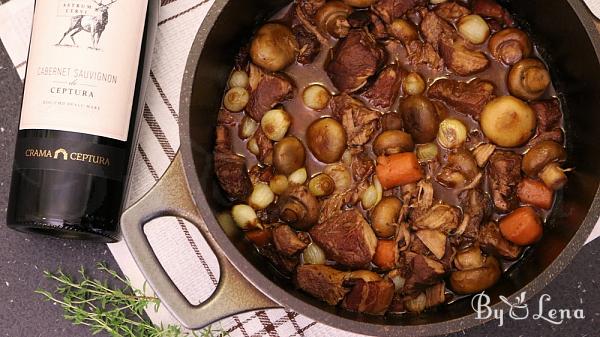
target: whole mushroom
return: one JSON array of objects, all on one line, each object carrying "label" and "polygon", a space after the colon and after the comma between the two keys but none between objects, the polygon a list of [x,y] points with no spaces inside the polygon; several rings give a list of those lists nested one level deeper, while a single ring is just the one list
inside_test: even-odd
[{"label": "whole mushroom", "polygon": [[459,150],[448,155],[447,165],[443,167],[436,179],[445,186],[452,188],[463,188],[468,184],[477,180],[476,177],[481,177],[477,163],[471,152],[464,149],[459,149]]},{"label": "whole mushroom", "polygon": [[334,192],[336,187],[335,182],[328,174],[321,173],[311,178],[308,186],[311,193],[317,197],[321,197],[330,195]]},{"label": "whole mushroom", "polygon": [[508,89],[513,96],[529,101],[535,100],[541,97],[551,83],[550,75],[544,63],[537,59],[532,58],[528,58],[520,61],[513,66],[510,71],[508,77]]},{"label": "whole mushroom", "polygon": [[353,11],[351,7],[343,2],[335,0],[337,1],[328,1],[324,6],[320,8],[315,17],[317,27],[322,31],[327,33],[333,37],[338,38],[342,38],[347,36],[350,29],[350,25],[348,21],[348,17]]},{"label": "whole mushroom", "polygon": [[403,123],[405,130],[412,135],[413,140],[417,143],[420,144],[432,142],[436,137],[438,132],[439,124],[440,123],[436,108],[430,100],[421,95],[413,95],[402,101],[400,105],[400,111],[402,115]]},{"label": "whole mushroom", "polygon": [[288,175],[301,168],[304,166],[306,155],[304,146],[296,137],[288,136],[275,144],[273,152],[273,163],[278,172]]},{"label": "whole mushroom", "polygon": [[478,245],[475,245],[457,253],[454,258],[454,264],[458,270],[464,270],[475,269],[480,267],[485,263],[485,259]]},{"label": "whole mushroom", "polygon": [[397,225],[402,207],[402,202],[396,197],[391,196],[389,197],[384,197],[374,208],[371,215],[371,220],[373,228],[377,236],[384,238],[393,236],[396,231]]},{"label": "whole mushroom", "polygon": [[405,152],[409,152],[414,150],[414,143],[412,139],[411,135],[405,132],[397,130],[390,130],[382,132],[379,136],[378,135],[375,139],[372,146],[373,147],[373,151],[377,156],[384,155],[389,155],[397,153]]},{"label": "whole mushroom", "polygon": [[294,62],[298,49],[298,43],[291,29],[284,25],[277,23],[267,23],[260,28],[256,33],[251,43],[250,51],[250,55],[254,63],[269,71],[279,71],[284,69],[289,65]]},{"label": "whole mushroom", "polygon": [[[495,284],[500,279],[501,273],[500,265],[497,259],[492,256],[486,256],[484,260],[483,264],[477,268],[454,271],[450,276],[450,283],[452,290],[459,294],[468,294],[477,293],[489,288]],[[471,264],[469,267],[473,267]]]},{"label": "whole mushroom", "polygon": [[565,160],[567,155],[563,146],[553,141],[543,141],[538,143],[534,146],[524,155],[522,163],[522,170],[529,176],[534,178],[549,164],[555,162],[560,162]]},{"label": "whole mushroom", "polygon": [[306,133],[306,137],[309,149],[318,160],[325,163],[333,163],[339,161],[345,151],[347,138],[346,133],[343,127],[339,122],[332,118],[323,118],[316,121],[309,126]]},{"label": "whole mushroom", "polygon": [[320,209],[320,204],[314,195],[304,186],[295,186],[290,188],[278,203],[280,218],[292,227],[298,230],[307,230],[317,223]]},{"label": "whole mushroom", "polygon": [[533,48],[528,36],[525,32],[515,28],[507,28],[498,32],[491,37],[489,41],[488,46],[490,52],[494,58],[508,65],[512,65],[525,58],[531,55]]},{"label": "whole mushroom", "polygon": [[497,145],[505,147],[517,147],[522,145],[530,139],[536,129],[537,121],[535,113],[528,104],[512,96],[503,96],[490,101],[484,108],[481,114],[480,121],[481,127],[484,133],[491,141]]}]

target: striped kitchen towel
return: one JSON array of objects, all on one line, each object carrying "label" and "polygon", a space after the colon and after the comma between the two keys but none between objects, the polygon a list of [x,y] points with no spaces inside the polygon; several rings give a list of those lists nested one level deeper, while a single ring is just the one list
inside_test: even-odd
[{"label": "striped kitchen towel", "polygon": [[[140,141],[136,148],[131,197],[130,203],[135,201],[150,189],[160,178],[174,158],[179,147],[178,116],[180,88],[189,50],[200,25],[212,4],[212,0],[161,0],[160,18],[155,53],[150,75],[151,81],[146,98]],[[219,270],[216,258],[199,232],[192,224],[178,218],[161,218],[153,221],[145,226],[145,231],[159,259],[173,280],[191,303],[196,304],[208,298],[217,286],[219,275]],[[232,336],[350,336],[347,332],[337,330],[315,322],[292,311],[284,309],[273,309],[242,314],[227,318],[214,325],[214,329],[222,329]],[[0,37],[10,56],[20,76],[24,77],[29,39],[33,0],[12,0],[0,6]],[[131,279],[134,285],[141,289],[146,281],[135,264],[125,244],[121,243],[108,245],[124,274]],[[163,307],[158,312],[148,311],[150,318],[157,324],[177,324],[176,320]],[[600,235],[600,226],[597,225],[589,241]]]}]

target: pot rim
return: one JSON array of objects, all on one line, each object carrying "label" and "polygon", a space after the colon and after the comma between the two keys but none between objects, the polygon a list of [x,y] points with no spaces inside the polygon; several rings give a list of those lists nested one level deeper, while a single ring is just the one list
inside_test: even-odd
[{"label": "pot rim", "polygon": [[[301,300],[290,294],[251,265],[230,240],[217,221],[202,189],[194,163],[191,139],[189,131],[191,97],[196,69],[206,41],[216,21],[230,0],[215,0],[197,34],[188,57],[182,83],[179,125],[181,146],[180,151],[183,156],[183,165],[192,195],[209,230],[230,261],[252,285],[274,301],[303,315],[317,322],[350,332],[376,336],[386,336],[392,334],[402,334],[406,336],[431,336],[443,333],[452,333],[483,324],[494,318],[476,319],[475,313],[446,321],[419,325],[387,325],[362,322],[336,315]],[[525,290],[526,300],[530,300],[548,284],[567,266],[582,247],[594,228],[600,212],[600,188],[596,193],[592,204],[579,228],[569,243],[547,268],[533,280],[510,296],[511,298]],[[566,0],[572,8],[585,29],[600,63],[600,35],[588,10],[580,0]],[[492,308],[506,310],[510,307],[499,300]]]}]

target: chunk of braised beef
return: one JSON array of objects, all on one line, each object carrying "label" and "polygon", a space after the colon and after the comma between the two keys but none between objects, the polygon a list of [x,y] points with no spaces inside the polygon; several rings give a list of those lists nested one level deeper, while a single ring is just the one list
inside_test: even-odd
[{"label": "chunk of braised beef", "polygon": [[531,103],[530,105],[536,114],[538,122],[537,135],[530,143],[532,146],[542,141],[551,140],[561,144],[564,142],[564,133],[561,127],[561,121],[563,116],[560,105],[560,101],[555,98],[553,99],[545,100]]},{"label": "chunk of braised beef", "polygon": [[517,186],[521,179],[521,166],[522,156],[516,153],[507,151],[495,151],[490,158],[488,167],[489,181],[490,188],[495,209],[501,212],[509,212],[518,206],[518,200],[516,196],[516,192]]},{"label": "chunk of braised beef", "polygon": [[532,147],[539,143],[543,141],[553,141],[557,143],[562,144],[564,141],[564,132],[560,129],[552,129],[554,130],[542,132],[540,133],[527,144]]},{"label": "chunk of braised beef", "polygon": [[405,284],[402,291],[405,293],[412,293],[420,289],[433,285],[438,282],[443,275],[444,277],[445,271],[442,264],[434,260],[421,255],[415,254],[410,260],[410,275],[406,280]]},{"label": "chunk of braised beef", "polygon": [[216,144],[214,154],[215,173],[220,184],[223,189],[229,197],[238,200],[243,200],[249,195],[252,190],[252,184],[246,168],[246,164],[244,158],[234,153],[231,146],[231,140],[228,128],[224,126],[217,126],[216,131]]},{"label": "chunk of braised beef", "polygon": [[453,23],[456,22],[463,17],[471,14],[471,11],[467,8],[461,5],[456,2],[444,2],[437,6],[434,11],[438,16],[445,20]]},{"label": "chunk of braised beef", "polygon": [[251,167],[248,173],[253,184],[264,183],[268,184],[274,175],[274,168],[271,166],[263,166],[258,164]]},{"label": "chunk of braised beef", "polygon": [[499,31],[503,29],[502,24],[492,18],[484,18],[484,20],[487,24],[490,29],[491,36],[492,35]]},{"label": "chunk of braised beef", "polygon": [[371,12],[370,16],[370,20],[369,29],[372,35],[378,40],[383,40],[388,38],[389,36],[386,26],[382,19],[377,15]]},{"label": "chunk of braised beef", "polygon": [[252,138],[255,138],[259,151],[257,158],[261,163],[269,165],[272,164],[273,150],[274,145],[272,141],[267,137],[262,128],[258,128]]},{"label": "chunk of braised beef", "polygon": [[283,254],[287,256],[292,256],[298,253],[303,250],[308,246],[308,242],[301,240],[297,233],[289,226],[284,224],[276,226],[273,232],[273,241],[277,250]]},{"label": "chunk of braised beef", "polygon": [[360,182],[364,181],[370,177],[375,171],[375,163],[362,148],[358,148],[355,150],[359,153],[352,154],[350,167],[355,182]]},{"label": "chunk of braised beef", "polygon": [[514,26],[514,21],[513,19],[506,9],[493,0],[473,0],[471,3],[472,9],[474,13],[484,17],[494,18],[496,21],[505,26]]},{"label": "chunk of braised beef", "polygon": [[439,51],[442,58],[448,69],[461,76],[469,76],[480,72],[484,70],[489,66],[490,62],[486,55],[483,52],[471,49],[463,38],[458,35],[448,36],[450,35],[443,35],[439,44]]},{"label": "chunk of braised beef", "polygon": [[357,203],[358,199],[357,193],[353,190],[349,190],[342,192],[335,193],[322,201],[318,222],[322,223],[331,218],[337,216],[347,209],[351,207]]},{"label": "chunk of braised beef", "polygon": [[410,243],[408,248],[411,252],[428,257],[432,256],[432,255],[429,249],[425,245],[416,235],[412,234],[410,239]]},{"label": "chunk of braised beef", "polygon": [[455,30],[449,23],[445,21],[441,18],[434,12],[429,11],[425,14],[421,23],[420,29],[422,34],[426,41],[430,43],[435,49],[438,49],[439,44],[442,38],[446,36],[450,37],[456,34]]},{"label": "chunk of braised beef", "polygon": [[259,248],[259,253],[268,259],[276,271],[288,277],[292,275],[296,269],[299,263],[299,257],[295,256],[288,257],[279,252],[273,245],[268,245]]},{"label": "chunk of braised beef", "polygon": [[556,128],[560,128],[562,117],[562,113],[559,100],[555,98],[547,100],[532,102],[530,105],[536,114],[538,122],[538,129],[541,131],[549,131]]},{"label": "chunk of braised beef", "polygon": [[478,79],[468,82],[446,79],[440,79],[433,83],[429,88],[428,95],[431,98],[438,99],[442,101],[455,109],[459,112],[467,114],[478,120],[481,112],[486,104],[495,98],[495,88],[493,84],[485,80]]},{"label": "chunk of braised beef", "polygon": [[214,155],[216,175],[221,186],[227,194],[230,197],[237,200],[244,200],[249,195],[252,190],[252,186],[246,170],[245,159],[242,157],[232,153],[224,153],[216,152]]},{"label": "chunk of braised beef", "polygon": [[283,75],[277,74],[268,74],[264,72],[256,66],[251,65],[249,78],[250,86],[250,99],[246,107],[246,113],[256,121],[260,121],[265,113],[280,103],[292,97],[294,87],[289,79]]},{"label": "chunk of braised beef", "polygon": [[296,2],[294,6],[287,15],[282,18],[281,21],[286,22],[291,22],[292,29],[297,26],[301,26],[308,32],[318,41],[320,45],[329,45],[329,40],[317,26],[316,15],[321,8],[326,4],[326,0],[309,0]]},{"label": "chunk of braised beef", "polygon": [[420,26],[422,20],[425,15],[429,11],[427,7],[423,5],[418,5],[408,10],[405,15],[408,20],[416,26]]},{"label": "chunk of braised beef", "polygon": [[334,85],[342,92],[353,92],[363,87],[367,82],[367,80],[377,72],[380,66],[385,59],[385,51],[377,43],[370,34],[361,29],[352,29],[346,38],[339,42],[334,49],[332,59],[326,67],[326,70]]},{"label": "chunk of braised beef", "polygon": [[261,223],[271,224],[276,222],[279,221],[279,206],[274,203],[272,203],[264,209],[258,210],[256,210],[256,212],[257,216]]},{"label": "chunk of braised beef", "polygon": [[350,290],[343,285],[348,275],[348,273],[340,271],[328,266],[322,265],[302,265],[297,268],[295,280],[299,288],[319,299],[322,300],[331,305],[335,305],[339,303]]},{"label": "chunk of braised beef", "polygon": [[409,278],[411,273],[412,265],[412,259],[418,254],[406,250],[399,252],[398,260],[396,266],[397,267],[395,271],[399,275],[405,279]]},{"label": "chunk of braised beef", "polygon": [[518,246],[507,240],[503,237],[497,224],[493,222],[488,222],[481,226],[478,237],[478,240],[482,249],[487,252],[493,254],[498,255],[506,259],[515,260],[519,257],[522,251],[521,247]]},{"label": "chunk of braised beef", "polygon": [[371,105],[385,110],[389,110],[395,102],[399,95],[402,82],[405,76],[405,72],[398,64],[391,64],[386,67],[378,74],[377,78],[372,85],[368,87],[366,91],[362,95]]},{"label": "chunk of braised beef", "polygon": [[352,287],[349,293],[347,294],[342,303],[342,307],[348,310],[363,313],[378,315],[384,314],[390,305],[395,292],[394,283],[388,279],[384,279],[373,281],[366,281],[362,279],[351,279],[344,282],[344,284]]},{"label": "chunk of braised beef", "polygon": [[446,240],[446,244],[445,253],[444,255],[439,261],[442,265],[445,271],[447,272],[451,271],[454,258],[456,254],[456,249],[450,242],[450,240]]},{"label": "chunk of braised beef", "polygon": [[463,221],[466,221],[466,226],[462,235],[463,236],[470,239],[475,239],[478,237],[479,229],[483,221],[489,216],[491,209],[490,201],[485,193],[484,193],[479,189],[470,189],[463,192],[459,195],[461,208],[463,209]]},{"label": "chunk of braised beef", "polygon": [[293,32],[295,36],[299,46],[299,50],[297,59],[299,63],[304,64],[309,64],[313,62],[319,53],[321,48],[321,45],[314,34],[305,29],[303,25],[297,25],[293,27]]},{"label": "chunk of braised beef", "polygon": [[338,216],[330,218],[324,222],[313,227],[310,231],[311,236],[316,243],[323,249],[327,257],[345,266],[356,268],[364,267],[370,263],[374,254],[377,243],[377,239],[370,225],[359,211],[355,209],[342,212]]},{"label": "chunk of braised beef", "polygon": [[401,295],[401,293],[397,292],[394,296],[388,310],[391,313],[403,313],[407,310],[406,309],[404,305],[405,296]]},{"label": "chunk of braised beef", "polygon": [[381,18],[385,23],[390,24],[392,21],[401,17],[411,9],[419,5],[424,5],[428,2],[425,0],[380,0],[373,5],[373,9]]},{"label": "chunk of braised beef", "polygon": [[330,99],[330,106],[334,117],[341,122],[346,132],[348,145],[353,146],[358,146],[363,145],[368,142],[371,138],[378,125],[378,121],[381,116],[379,112],[369,109],[361,102],[346,94],[341,94]]},{"label": "chunk of braised beef", "polygon": [[444,65],[444,62],[433,46],[429,43],[424,43],[419,40],[412,40],[405,45],[408,57],[409,62],[414,66],[423,64],[427,66],[432,70],[438,72],[442,70]]}]

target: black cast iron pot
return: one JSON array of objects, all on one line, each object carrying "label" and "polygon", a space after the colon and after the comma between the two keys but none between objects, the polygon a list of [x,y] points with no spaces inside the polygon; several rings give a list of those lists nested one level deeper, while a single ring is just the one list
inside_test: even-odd
[{"label": "black cast iron pot", "polygon": [[[257,25],[289,2],[284,0],[216,0],[198,33],[189,57],[182,87],[180,118],[181,148],[176,161],[153,190],[123,215],[122,224],[123,235],[138,264],[152,287],[174,315],[188,328],[199,328],[232,314],[255,309],[285,306],[322,323],[352,332],[381,336],[393,335],[412,336],[433,335],[461,330],[486,321],[476,320],[469,297],[418,316],[376,317],[352,313],[329,306],[295,289],[291,284],[278,278],[268,265],[243,238],[239,230],[230,224],[220,225],[217,220],[218,213],[230,207],[216,181],[213,171],[212,154],[214,131],[223,91],[236,53],[248,41]],[[497,307],[506,306],[497,300],[500,295],[512,296],[525,290],[527,299],[542,290],[572,259],[585,242],[598,218],[600,197],[597,193],[600,180],[600,153],[598,137],[600,133],[600,63],[599,58],[600,38],[591,16],[580,0],[515,0],[504,4],[518,17],[523,19],[549,63],[556,87],[566,105],[565,111],[569,158],[567,166],[575,168],[549,220],[542,240],[526,253],[522,260],[504,274],[502,280],[487,292]],[[143,232],[144,223],[161,216],[180,216],[196,224],[218,256],[221,270],[220,284],[212,297],[200,306],[192,306],[170,280],[154,254]]]}]

